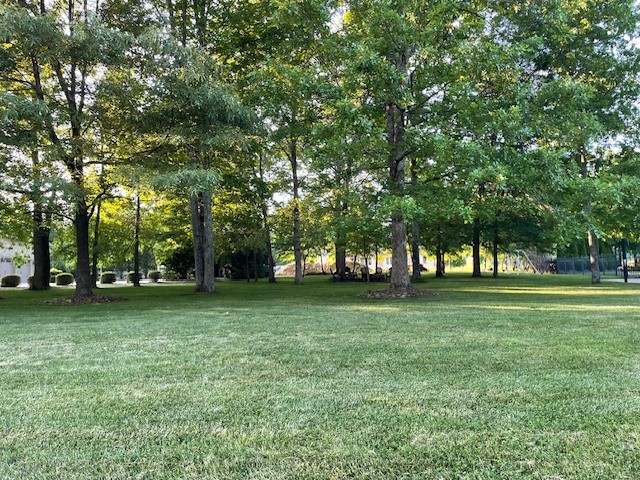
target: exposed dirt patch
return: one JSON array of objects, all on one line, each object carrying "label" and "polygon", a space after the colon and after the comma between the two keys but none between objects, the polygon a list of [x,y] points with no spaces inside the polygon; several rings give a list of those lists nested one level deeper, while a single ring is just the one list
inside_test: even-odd
[{"label": "exposed dirt patch", "polygon": [[412,289],[393,289],[371,290],[365,291],[359,294],[361,297],[370,298],[405,298],[428,297],[439,296],[443,293],[434,291],[417,289],[410,288]]},{"label": "exposed dirt patch", "polygon": [[50,305],[62,306],[63,305],[73,305],[96,304],[119,302],[124,301],[128,301],[128,298],[116,296],[98,295],[94,295],[89,297],[65,297],[57,298],[45,301],[45,304]]}]

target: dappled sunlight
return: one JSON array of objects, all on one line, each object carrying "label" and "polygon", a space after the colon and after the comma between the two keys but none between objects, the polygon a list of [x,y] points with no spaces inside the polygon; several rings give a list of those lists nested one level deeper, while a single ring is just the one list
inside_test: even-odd
[{"label": "dappled sunlight", "polygon": [[364,305],[362,306],[355,306],[350,308],[350,310],[356,312],[379,313],[396,313],[402,310],[400,307],[394,307],[382,305]]},{"label": "dappled sunlight", "polygon": [[621,289],[601,287],[568,288],[544,287],[534,286],[536,287],[502,287],[498,288],[490,287],[481,287],[455,288],[459,292],[497,294],[508,294],[512,295],[527,294],[539,296],[551,295],[572,296],[587,296],[591,297],[608,296],[638,296],[640,289]]},{"label": "dappled sunlight", "polygon": [[471,306],[469,304],[465,307],[481,310],[503,310],[526,311],[552,311],[575,312],[579,311],[590,312],[621,312],[621,311],[638,313],[640,317],[640,312],[638,312],[638,306],[624,305],[591,305],[569,304],[557,305],[559,304],[545,305],[534,304],[524,305],[479,305],[475,304]]}]

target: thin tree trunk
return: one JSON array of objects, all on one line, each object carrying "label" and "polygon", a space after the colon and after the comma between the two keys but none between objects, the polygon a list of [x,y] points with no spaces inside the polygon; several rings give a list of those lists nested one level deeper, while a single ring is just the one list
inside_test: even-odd
[{"label": "thin tree trunk", "polygon": [[499,263],[498,258],[498,241],[499,225],[497,215],[494,222],[493,241],[493,246],[492,244],[493,250],[492,252],[493,256],[493,271],[492,275],[494,279],[498,278]]},{"label": "thin tree trunk", "polygon": [[91,263],[92,267],[92,283],[94,288],[97,288],[98,276],[99,247],[99,233],[100,229],[101,207],[101,200],[98,200],[96,211],[96,215],[94,224],[93,239],[91,250],[92,252],[92,259]]},{"label": "thin tree trunk", "polygon": [[475,217],[473,225],[473,243],[472,247],[473,263],[473,272],[472,277],[477,278],[481,277],[480,245],[481,226],[479,217]]},{"label": "thin tree trunk", "polygon": [[412,223],[411,247],[412,251],[411,255],[412,259],[412,281],[419,281],[421,278],[421,274],[420,251],[419,249],[420,245],[420,226],[418,221],[414,220]]},{"label": "thin tree trunk", "polygon": [[50,250],[49,246],[50,230],[44,218],[43,212],[40,210],[40,206],[36,206],[33,216],[34,225],[33,236],[34,266],[34,274],[31,289],[36,290],[46,290],[50,288],[49,282],[50,278]]},{"label": "thin tree trunk", "polygon": [[[275,265],[270,234],[270,227],[268,214],[267,197],[265,193],[263,193],[261,188],[261,205],[263,225],[268,267],[268,283],[276,283],[275,272]],[[264,175],[263,154],[260,150],[259,159],[259,177],[262,182],[264,182]]]},{"label": "thin tree trunk", "polygon": [[591,274],[591,284],[597,284],[601,283],[601,273],[599,267],[599,247],[597,235],[595,233],[592,229],[589,229],[587,233],[587,237],[589,249],[590,266]]},{"label": "thin tree trunk", "polygon": [[375,269],[376,275],[378,272],[379,264],[378,257],[379,253],[378,251],[378,247],[376,244],[375,249]]},{"label": "thin tree trunk", "polygon": [[258,258],[257,251],[254,247],[253,251],[253,255],[254,279],[255,282],[258,282],[259,277],[258,264]]},{"label": "thin tree trunk", "polygon": [[33,290],[46,290],[50,288],[49,282],[50,278],[50,249],[49,245],[50,231],[49,223],[45,221],[45,216],[43,212],[42,197],[40,189],[41,177],[39,154],[37,150],[33,150],[32,154],[33,170],[36,184],[32,193],[32,198],[34,206],[33,217],[33,232],[34,274],[32,283],[30,288]]},{"label": "thin tree trunk", "polygon": [[440,231],[438,230],[436,237],[436,247],[435,245],[436,250],[435,254],[436,258],[436,270],[435,277],[439,278],[444,276],[444,255],[442,251],[442,236]]},{"label": "thin tree trunk", "polygon": [[134,230],[134,270],[133,287],[140,287],[140,197],[138,194],[136,198],[135,229]]},{"label": "thin tree trunk", "polygon": [[336,273],[340,281],[344,281],[346,278],[346,251],[343,245],[336,243],[335,246],[336,268]]},{"label": "thin tree trunk", "polygon": [[212,192],[208,187],[202,194],[203,199],[202,208],[203,260],[203,292],[211,293],[215,291],[214,239],[212,205]]},{"label": "thin tree trunk", "polygon": [[245,252],[245,270],[246,282],[249,283],[250,283],[250,264],[249,253],[247,252]]},{"label": "thin tree trunk", "polygon": [[195,270],[195,288],[196,292],[202,292],[204,287],[204,258],[202,226],[203,222],[201,216],[201,200],[197,193],[192,193],[190,197],[190,203],[193,241]]},{"label": "thin tree trunk", "polygon": [[300,229],[300,203],[298,170],[297,151],[297,142],[295,138],[292,138],[289,145],[290,149],[289,154],[289,158],[291,165],[293,189],[293,209],[292,213],[293,241],[295,268],[295,278],[294,282],[297,286],[303,283],[303,256],[301,244]]},{"label": "thin tree trunk", "polygon": [[[587,237],[590,261],[591,281],[592,284],[597,284],[601,283],[601,275],[599,267],[599,253],[598,240],[597,236],[592,228],[589,228],[587,232]],[[584,146],[582,146],[580,150],[580,158],[581,174],[584,179],[589,178],[589,163]],[[584,203],[583,210],[589,220],[592,214],[592,206],[590,201],[586,200]]]}]

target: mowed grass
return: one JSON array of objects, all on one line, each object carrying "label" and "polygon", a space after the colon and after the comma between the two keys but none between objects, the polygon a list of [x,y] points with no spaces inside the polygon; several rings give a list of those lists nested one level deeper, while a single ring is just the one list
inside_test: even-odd
[{"label": "mowed grass", "polygon": [[466,278],[428,279],[418,287],[441,291],[441,296],[399,300],[361,299],[358,292],[385,285],[332,284],[325,278],[307,278],[305,285],[230,282],[218,284],[215,295],[194,294],[190,285],[155,285],[104,289],[99,292],[127,296],[128,302],[70,307],[44,306],[44,299],[70,293],[59,288],[46,293],[2,289],[0,305],[0,479],[144,478],[281,479],[517,479],[640,479],[640,284],[588,286],[588,277],[544,276],[474,280]]}]

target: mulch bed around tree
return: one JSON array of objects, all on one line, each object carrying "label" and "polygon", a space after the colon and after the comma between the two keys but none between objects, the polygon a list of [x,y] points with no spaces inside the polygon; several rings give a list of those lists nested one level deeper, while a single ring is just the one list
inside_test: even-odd
[{"label": "mulch bed around tree", "polygon": [[438,296],[442,295],[440,292],[425,290],[410,288],[412,289],[393,289],[371,290],[365,291],[359,294],[361,297],[370,298],[405,298],[428,297]]},{"label": "mulch bed around tree", "polygon": [[124,301],[128,301],[128,298],[116,296],[96,295],[88,297],[65,297],[57,298],[45,301],[45,304],[58,306],[67,305],[73,305],[96,304],[108,303]]}]

